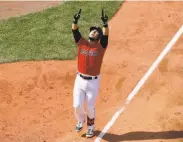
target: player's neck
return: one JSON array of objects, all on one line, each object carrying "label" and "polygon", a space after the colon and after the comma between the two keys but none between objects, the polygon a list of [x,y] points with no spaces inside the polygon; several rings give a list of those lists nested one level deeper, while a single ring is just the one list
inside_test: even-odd
[{"label": "player's neck", "polygon": [[90,38],[88,39],[89,43],[94,44],[95,44],[99,41],[92,38]]},{"label": "player's neck", "polygon": [[89,40],[89,43],[92,44],[96,44],[97,42],[98,41],[93,41]]}]

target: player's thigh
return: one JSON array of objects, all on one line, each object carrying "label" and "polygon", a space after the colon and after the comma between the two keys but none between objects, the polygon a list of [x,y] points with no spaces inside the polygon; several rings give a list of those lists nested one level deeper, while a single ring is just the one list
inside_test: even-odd
[{"label": "player's thigh", "polygon": [[94,107],[95,105],[98,94],[99,90],[98,92],[98,89],[92,89],[94,90],[90,90],[86,92],[86,104],[89,108],[89,106]]},{"label": "player's thigh", "polygon": [[86,90],[86,103],[90,105],[94,105],[98,95],[99,91],[99,79],[95,79],[97,80],[91,80],[88,87],[88,90]]},{"label": "player's thigh", "polygon": [[83,104],[85,97],[85,91],[80,88],[76,86],[75,88],[74,86],[73,99],[73,107],[80,107],[82,104],[83,106]]}]

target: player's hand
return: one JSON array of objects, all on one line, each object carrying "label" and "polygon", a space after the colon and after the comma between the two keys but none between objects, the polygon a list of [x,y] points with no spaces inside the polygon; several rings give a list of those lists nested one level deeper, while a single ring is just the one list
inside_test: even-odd
[{"label": "player's hand", "polygon": [[74,22],[76,25],[80,17],[81,13],[81,9],[77,12],[79,13],[74,14]]},{"label": "player's hand", "polygon": [[103,24],[106,24],[108,20],[108,17],[105,13],[104,15],[104,10],[102,8],[102,14],[101,19],[103,22]]}]

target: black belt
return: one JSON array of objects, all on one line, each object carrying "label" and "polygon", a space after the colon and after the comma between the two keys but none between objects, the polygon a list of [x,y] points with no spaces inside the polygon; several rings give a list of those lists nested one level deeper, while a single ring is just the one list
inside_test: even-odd
[{"label": "black belt", "polygon": [[93,77],[89,76],[85,76],[79,73],[80,77],[82,77],[84,79],[88,80],[97,79],[99,77],[95,76]]}]

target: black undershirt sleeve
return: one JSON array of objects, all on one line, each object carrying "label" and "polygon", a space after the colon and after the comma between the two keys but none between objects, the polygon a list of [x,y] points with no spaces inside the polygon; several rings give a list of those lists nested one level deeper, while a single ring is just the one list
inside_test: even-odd
[{"label": "black undershirt sleeve", "polygon": [[103,48],[106,48],[108,44],[108,35],[103,35],[100,41],[101,44]]},{"label": "black undershirt sleeve", "polygon": [[78,29],[74,30],[72,29],[74,39],[76,43],[81,39],[81,34]]}]

